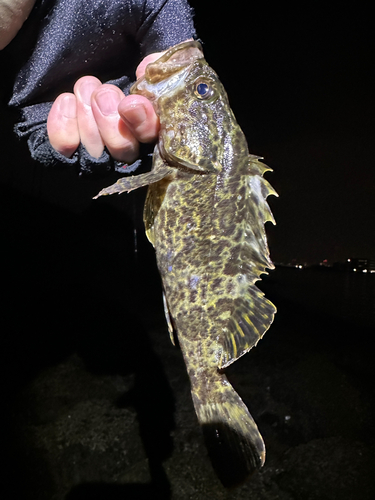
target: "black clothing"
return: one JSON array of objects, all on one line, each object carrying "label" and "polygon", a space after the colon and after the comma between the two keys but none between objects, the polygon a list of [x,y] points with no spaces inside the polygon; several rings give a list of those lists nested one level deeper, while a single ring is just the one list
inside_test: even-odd
[{"label": "black clothing", "polygon": [[[142,58],[151,53],[164,50],[173,45],[195,36],[191,9],[185,0],[38,0],[25,27],[26,40],[35,40],[31,54],[16,79],[10,105],[21,110],[22,120],[16,126],[17,135],[27,138],[31,156],[45,165],[63,163],[76,165],[80,174],[91,173],[103,173],[112,169],[129,172],[135,169],[138,163],[124,169],[123,164],[112,160],[106,150],[99,159],[92,158],[81,145],[72,158],[68,159],[54,150],[49,143],[46,128],[47,117],[53,101],[62,92],[71,91],[76,80],[85,75],[94,75],[103,82],[117,84],[126,94],[135,78],[135,70]],[[17,38],[22,40],[22,29]]]}]

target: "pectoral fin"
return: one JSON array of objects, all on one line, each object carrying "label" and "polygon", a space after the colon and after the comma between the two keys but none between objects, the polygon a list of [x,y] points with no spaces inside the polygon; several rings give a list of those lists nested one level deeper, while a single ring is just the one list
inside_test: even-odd
[{"label": "pectoral fin", "polygon": [[106,195],[119,194],[137,189],[159,181],[173,172],[175,169],[163,161],[160,157],[158,145],[157,144],[154,151],[153,166],[152,171],[135,176],[125,177],[120,179],[115,183],[100,191],[93,199],[96,199],[101,196]]},{"label": "pectoral fin", "polygon": [[125,192],[129,192],[138,188],[143,187],[156,182],[162,179],[168,175],[173,171],[173,168],[165,165],[156,171],[152,171],[147,173],[129,177],[119,179],[116,183],[100,191],[93,199],[96,199],[104,195],[120,194]]}]

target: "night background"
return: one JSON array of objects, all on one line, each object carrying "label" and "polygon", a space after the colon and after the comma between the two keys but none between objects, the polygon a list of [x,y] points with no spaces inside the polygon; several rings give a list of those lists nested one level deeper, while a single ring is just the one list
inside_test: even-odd
[{"label": "night background", "polygon": [[[211,9],[209,26],[216,30],[201,39],[207,42],[206,57],[222,77],[236,115],[248,138],[250,151],[263,157],[275,172],[267,176],[280,195],[279,200],[272,200],[271,204],[277,217],[277,228],[268,228],[273,258],[278,262],[289,262],[294,258],[301,262],[337,261],[351,257],[375,257],[375,198],[374,194],[375,176],[373,164],[374,110],[374,41],[369,19],[362,9],[328,6],[321,9],[302,5],[298,8],[287,7],[285,3],[265,3],[262,7],[254,6],[244,13],[238,8],[224,12]],[[197,15],[197,32],[202,33],[206,24],[204,17]]]},{"label": "night background", "polygon": [[[232,108],[248,139],[250,152],[260,156],[274,171],[265,175],[280,196],[268,199],[278,225],[267,225],[271,257],[279,266],[259,285],[278,308],[276,320],[262,342],[228,370],[232,383],[248,405],[265,440],[268,454],[265,468],[239,489],[226,493],[211,470],[190,398],[189,384],[180,352],[171,346],[163,315],[159,280],[152,248],[143,236],[142,205],[145,192],[95,202],[90,199],[112,179],[81,181],[71,169],[49,170],[30,160],[25,142],[18,141],[12,131],[16,116],[6,108],[19,60],[9,58],[10,47],[0,53],[4,73],[1,94],[2,157],[0,170],[3,284],[1,345],[2,433],[2,498],[47,500],[148,498],[199,499],[309,500],[374,499],[374,372],[371,345],[375,324],[375,274],[323,267],[352,258],[375,259],[374,86],[374,40],[370,13],[359,7],[312,7],[311,3],[296,8],[286,4],[233,2],[226,10],[211,1],[190,1],[195,10],[195,25],[209,63],[216,70],[228,93]],[[284,267],[289,264],[318,265],[307,269]]]}]

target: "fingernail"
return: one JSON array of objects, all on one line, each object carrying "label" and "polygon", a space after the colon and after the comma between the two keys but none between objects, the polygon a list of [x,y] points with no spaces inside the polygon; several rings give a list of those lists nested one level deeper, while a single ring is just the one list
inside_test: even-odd
[{"label": "fingernail", "polygon": [[80,85],[79,90],[80,96],[83,103],[89,106],[91,106],[91,98],[93,91],[97,89],[98,87],[98,83],[90,81],[89,82],[83,83]]},{"label": "fingernail", "polygon": [[62,115],[68,118],[76,118],[77,114],[76,111],[76,100],[74,96],[72,95],[68,95],[63,97],[60,103],[60,111]]},{"label": "fingernail", "polygon": [[138,103],[136,104],[131,104],[124,109],[124,118],[128,123],[134,127],[136,127],[140,125],[145,121],[147,116],[145,108],[142,104]]},{"label": "fingernail", "polygon": [[118,114],[118,106],[121,100],[121,98],[118,93],[110,90],[104,90],[97,93],[95,97],[95,100],[102,114],[106,116],[114,114]]}]

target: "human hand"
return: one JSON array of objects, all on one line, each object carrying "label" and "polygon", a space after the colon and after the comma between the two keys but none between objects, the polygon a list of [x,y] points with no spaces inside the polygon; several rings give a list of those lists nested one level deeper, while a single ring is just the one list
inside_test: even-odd
[{"label": "human hand", "polygon": [[0,50],[7,46],[17,33],[29,15],[35,3],[35,0],[0,0]]},{"label": "human hand", "polygon": [[[96,77],[86,76],[79,79],[74,86],[74,93],[63,93],[54,101],[47,120],[47,131],[50,142],[53,148],[66,157],[71,157],[81,142],[92,157],[99,158],[106,146],[112,157],[117,160],[126,163],[133,163],[138,157],[140,142],[151,142],[157,139],[159,127],[159,120],[150,101],[145,97],[138,95],[125,96],[119,88],[110,84],[103,84]],[[143,76],[147,64],[156,60],[163,53],[154,53],[143,59],[136,71],[137,79]]]}]

